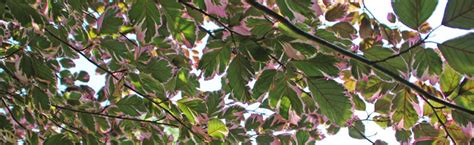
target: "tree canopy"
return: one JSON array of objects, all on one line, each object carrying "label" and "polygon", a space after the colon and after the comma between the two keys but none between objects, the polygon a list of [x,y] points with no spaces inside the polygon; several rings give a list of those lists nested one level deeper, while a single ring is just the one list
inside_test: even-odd
[{"label": "tree canopy", "polygon": [[[249,144],[253,142],[261,144],[314,144],[328,135],[334,135],[342,128],[348,128],[350,137],[376,144],[386,144],[382,138],[374,140],[367,137],[364,122],[371,121],[384,128],[392,127],[399,143],[429,144],[473,144],[474,94],[474,32],[443,42],[426,41],[439,26],[433,27],[427,22],[438,4],[438,0],[392,0],[393,13],[386,14],[389,23],[401,23],[411,29],[405,30],[380,23],[365,6],[362,0],[135,0],[0,0],[0,144],[14,144],[20,141],[27,144],[166,144],[172,142],[183,144]],[[474,29],[474,0],[448,0],[443,16],[441,26],[468,30]],[[201,77],[207,80],[222,76],[222,89],[215,91],[199,90]],[[85,65],[74,63],[80,58],[97,67],[96,74],[72,70]],[[87,85],[92,75],[105,75],[105,81],[99,90]],[[366,112],[368,104],[375,108],[365,119],[353,113],[358,110]],[[272,112],[269,116],[245,107],[251,104]],[[217,25],[217,28],[206,27],[208,23]],[[202,53],[196,47],[206,45]],[[434,48],[428,46],[429,43],[436,44]]]}]

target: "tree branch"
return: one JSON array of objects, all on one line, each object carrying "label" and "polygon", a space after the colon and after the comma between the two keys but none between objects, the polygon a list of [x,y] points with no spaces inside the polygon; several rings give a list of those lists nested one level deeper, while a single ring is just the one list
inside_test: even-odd
[{"label": "tree branch", "polygon": [[0,57],[0,59],[5,59],[12,56],[17,53],[21,51],[21,49],[22,51],[24,47],[21,47],[16,50],[12,52],[11,53],[4,56]]},{"label": "tree branch", "polygon": [[[194,134],[199,138],[202,140],[205,140],[200,136],[198,135],[188,126],[180,119],[177,116],[173,115],[173,113],[167,109],[161,106],[160,104],[170,99],[166,99],[160,102],[155,101],[152,97],[140,92],[127,83],[124,83],[124,86],[128,89],[152,102],[154,104],[163,110],[187,129],[193,134]],[[70,48],[74,51],[78,53],[82,56],[88,61],[94,65],[98,68],[102,70],[113,77],[114,79],[119,80],[121,79],[116,76],[109,70],[101,66],[88,57],[83,53],[72,45],[70,44],[66,41],[60,38],[53,33],[47,28],[43,29],[50,35],[54,38],[56,39]]]},{"label": "tree branch", "polygon": [[168,126],[179,127],[173,124],[163,123],[155,121],[145,120],[133,118],[126,117],[120,116],[111,115],[99,113],[94,112],[90,112],[81,110],[78,110],[61,106],[55,105],[51,105],[62,110],[66,110],[79,113],[88,114],[102,117],[107,118],[112,118],[124,120],[129,120],[133,121],[142,122],[151,123],[159,125],[164,125]]},{"label": "tree branch", "polygon": [[337,52],[350,58],[360,62],[370,67],[383,73],[409,88],[419,93],[429,99],[441,104],[445,105],[454,109],[457,109],[470,114],[474,114],[474,110],[470,110],[466,108],[456,105],[436,97],[414,84],[396,74],[381,66],[369,60],[362,56],[353,53],[345,49],[319,37],[315,36],[304,31],[298,28],[285,18],[263,5],[262,5],[254,0],[246,0],[247,3],[263,12],[268,15],[269,15],[280,22],[294,32],[309,40],[313,41],[328,47]]},{"label": "tree branch", "polygon": [[406,53],[407,53],[416,47],[421,45],[422,44],[426,42],[426,41],[432,33],[433,32],[441,26],[438,26],[435,28],[426,35],[425,38],[424,38],[408,48],[396,54],[385,58],[380,60],[374,61],[372,62],[374,63],[378,63],[386,61],[390,59],[392,59],[400,56]]},{"label": "tree branch", "polygon": [[[57,122],[54,120],[50,119],[50,121],[58,127],[66,131],[74,134],[79,135],[79,133],[70,129],[66,128],[62,126]],[[48,117],[46,115],[43,116]]]},{"label": "tree branch", "polygon": [[408,48],[404,50],[399,52],[399,53],[392,55],[382,59],[374,61],[371,62],[373,63],[377,63],[384,62],[391,59],[398,57],[410,51],[416,47],[424,43],[424,41],[427,37],[428,38],[427,36],[425,39],[421,40],[420,40],[416,43]]},{"label": "tree branch", "polygon": [[16,120],[18,119],[12,114],[11,108],[10,110],[9,106],[3,98],[1,98],[2,101],[4,105],[11,117],[14,121],[15,122],[22,128],[28,131],[28,129],[23,125],[18,121],[20,120]]},{"label": "tree branch", "polygon": [[202,14],[206,15],[207,16],[212,19],[231,33],[234,33],[238,35],[243,36],[243,35],[234,31],[222,22],[218,19],[220,18],[214,17],[216,16],[211,15],[205,11],[192,5],[188,3],[183,0],[178,0],[178,2],[186,6],[187,7],[188,7],[201,13]]}]

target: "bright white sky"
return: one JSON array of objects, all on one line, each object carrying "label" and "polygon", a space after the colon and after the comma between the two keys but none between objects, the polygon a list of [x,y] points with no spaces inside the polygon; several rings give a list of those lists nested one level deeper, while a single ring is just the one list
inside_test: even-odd
[{"label": "bright white sky", "polygon": [[[387,21],[386,17],[389,12],[393,12],[391,8],[391,0],[366,0],[367,6],[372,12],[378,20],[390,26],[398,27],[402,29],[409,29],[400,23],[392,24]],[[373,122],[364,122],[366,129],[366,135],[373,141],[380,139],[390,144],[399,144],[395,138],[395,133],[392,128],[383,129],[381,128]],[[103,75],[95,75],[95,66],[87,61],[83,58],[75,61],[77,66],[78,67],[71,70],[73,72],[83,70],[87,71],[91,76],[90,80],[87,84],[94,88],[95,90],[99,90],[104,84],[105,80]],[[367,141],[362,139],[354,139],[349,137],[347,128],[343,128],[335,135],[326,135],[325,139],[316,143],[319,144],[325,144],[329,145],[338,144],[371,144]],[[460,30],[441,26],[432,34],[428,40],[432,41],[441,42],[459,36],[464,35],[470,31]],[[438,6],[433,14],[428,21],[433,28],[440,25],[444,12],[444,10],[447,0],[439,0]],[[221,86],[220,76],[208,81],[200,80],[201,86],[200,90],[206,91],[219,90]],[[361,118],[365,118],[367,114],[364,112],[359,111],[355,113]],[[372,104],[367,104],[367,112],[373,112],[374,108]],[[256,104],[248,107],[255,110]],[[201,51],[204,46],[202,45],[197,49]],[[436,45],[430,45],[430,47],[436,47]],[[324,129],[322,133],[326,133]],[[172,100],[178,99],[176,97]],[[260,112],[266,112],[265,110]]]}]

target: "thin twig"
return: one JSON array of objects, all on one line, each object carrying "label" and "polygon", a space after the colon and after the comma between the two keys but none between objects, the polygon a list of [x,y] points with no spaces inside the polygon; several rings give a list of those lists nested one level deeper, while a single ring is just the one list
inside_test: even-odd
[{"label": "thin twig", "polygon": [[14,121],[15,122],[22,128],[28,131],[28,130],[25,126],[21,124],[13,114],[13,113],[9,107],[9,106],[3,98],[1,98],[2,101],[4,105],[11,117]]},{"label": "thin twig", "polygon": [[205,11],[192,5],[188,3],[183,0],[178,0],[178,2],[186,6],[187,7],[188,7],[201,13],[202,14],[203,14],[214,20],[216,22],[227,30],[232,33],[236,33],[235,34],[243,36],[243,35],[234,31],[222,22],[218,20],[220,19],[216,17],[212,15],[211,15]]},{"label": "thin twig", "polygon": [[61,106],[55,105],[51,105],[62,110],[66,110],[75,112],[80,113],[93,115],[108,118],[114,118],[124,120],[128,120],[140,122],[152,123],[154,124],[170,126],[177,127],[176,125],[167,123],[163,123],[155,121],[145,120],[133,118],[112,115],[99,113],[94,112],[90,112],[81,110],[78,110]]},{"label": "thin twig", "polygon": [[[52,119],[49,120],[58,127],[64,130],[72,133],[78,135],[79,133],[70,129],[66,128],[62,126],[58,123]],[[43,116],[48,117],[46,115]]]},{"label": "thin twig", "polygon": [[425,41],[423,40],[419,40],[419,41],[410,47],[402,51],[401,51],[398,53],[387,57],[379,60],[372,61],[372,63],[379,63],[384,62],[389,60],[400,56],[410,51],[414,48],[420,45]]},{"label": "thin twig", "polygon": [[452,140],[450,141],[453,141],[454,145],[456,145],[456,143],[454,139],[449,132],[447,127],[445,123],[442,120],[435,109],[435,106],[434,106],[425,98],[421,96],[421,97],[432,109],[433,113],[437,119],[440,124],[442,125],[447,136],[448,137]]},{"label": "thin twig", "polygon": [[0,59],[5,59],[14,55],[24,49],[22,48],[24,47],[21,47],[16,50],[12,52],[11,53],[4,56],[0,57]]},{"label": "thin twig", "polygon": [[433,29],[421,40],[417,41],[418,42],[408,48],[396,54],[385,58],[380,60],[373,61],[373,63],[378,63],[387,61],[387,60],[395,58],[400,56],[406,53],[407,53],[416,47],[420,46],[421,44],[426,43],[426,41],[433,32],[441,26],[437,26],[437,27]]}]

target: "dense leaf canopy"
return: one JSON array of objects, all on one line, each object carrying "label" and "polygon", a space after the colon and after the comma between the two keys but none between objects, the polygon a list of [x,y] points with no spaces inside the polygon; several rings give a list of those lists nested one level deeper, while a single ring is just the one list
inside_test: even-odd
[{"label": "dense leaf canopy", "polygon": [[[421,144],[473,144],[474,94],[474,32],[441,43],[426,41],[434,30],[427,22],[439,4],[437,0],[392,0],[393,13],[388,14],[388,22],[405,24],[410,30],[403,30],[380,23],[365,7],[362,1],[334,0],[105,0],[0,0],[0,144],[14,144],[19,141],[28,144],[118,144],[165,144],[173,141],[182,144],[247,144],[251,143],[312,144],[338,132],[340,128],[348,128],[350,137],[378,144],[386,144],[381,137],[376,140],[368,139],[364,122],[373,121],[382,128],[393,127],[398,142]],[[468,30],[474,29],[474,0],[448,0],[442,21],[443,26]],[[207,79],[222,78],[222,88],[215,91],[200,90],[200,79]],[[106,77],[95,89],[88,82],[97,75]],[[369,104],[376,108],[368,116],[358,116],[353,112],[366,110]],[[84,62],[97,67],[95,74],[76,70],[84,68]],[[248,109],[248,105],[255,105],[271,114]],[[437,48],[427,47],[428,42],[437,44]]]}]

